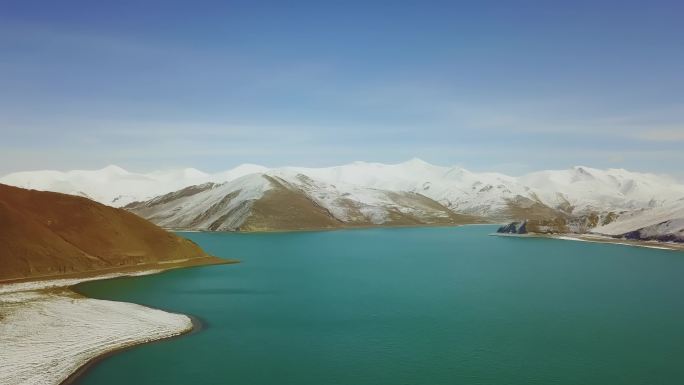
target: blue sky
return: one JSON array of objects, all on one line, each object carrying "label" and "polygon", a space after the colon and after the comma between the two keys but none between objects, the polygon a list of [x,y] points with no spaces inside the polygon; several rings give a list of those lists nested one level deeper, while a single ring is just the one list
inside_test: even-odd
[{"label": "blue sky", "polygon": [[356,160],[397,162],[417,156],[432,163],[518,174],[532,170],[583,165],[668,173],[684,178],[684,27],[684,4],[676,2],[490,1],[215,1],[59,1],[3,0],[0,7],[0,174],[18,170],[97,168],[113,163],[137,171],[186,166],[217,172],[245,162],[273,165],[327,166]]}]

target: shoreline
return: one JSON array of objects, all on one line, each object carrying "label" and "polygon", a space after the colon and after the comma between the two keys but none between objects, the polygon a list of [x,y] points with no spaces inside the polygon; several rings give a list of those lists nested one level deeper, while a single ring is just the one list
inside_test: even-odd
[{"label": "shoreline", "polygon": [[356,230],[381,229],[406,228],[442,228],[470,226],[502,225],[498,223],[476,222],[478,223],[455,223],[451,224],[447,223],[421,224],[384,225],[369,225],[347,226],[324,228],[296,229],[280,229],[258,230],[228,231],[193,230],[188,230],[164,227],[165,230],[178,233],[210,233],[245,234],[278,233],[322,232]]},{"label": "shoreline", "polygon": [[[192,324],[191,328],[179,334],[172,336],[153,340],[116,348],[92,358],[82,365],[75,371],[70,374],[66,379],[59,383],[59,385],[72,385],[76,383],[80,377],[87,373],[90,370],[107,359],[122,352],[135,348],[137,346],[164,342],[172,339],[194,334],[199,332],[206,328],[205,323],[198,317],[191,315],[185,315],[191,320]],[[164,310],[148,306],[144,306],[149,308],[164,311]]]},{"label": "shoreline", "polygon": [[533,238],[541,238],[583,242],[611,244],[654,249],[673,251],[684,251],[684,244],[660,242],[659,241],[634,240],[615,238],[594,234],[547,234],[533,233],[521,234],[499,233],[492,233],[491,236],[508,237]]},{"label": "shoreline", "polygon": [[162,264],[151,264],[132,266],[82,273],[53,276],[49,279],[34,277],[0,282],[0,338],[3,342],[3,347],[0,351],[0,383],[18,385],[57,385],[72,384],[90,368],[108,357],[141,344],[159,342],[201,331],[205,325],[198,317],[171,312],[139,304],[90,298],[73,289],[76,284],[89,281],[155,274],[178,268],[236,263],[236,260],[226,260],[213,257],[199,260],[177,260]]},{"label": "shoreline", "polygon": [[[198,258],[173,260],[122,266],[114,266],[106,268],[88,271],[73,272],[62,274],[39,275],[8,279],[0,279],[0,294],[4,292],[2,289],[8,285],[36,283],[40,282],[45,283],[57,282],[71,280],[82,282],[89,280],[94,280],[105,279],[108,277],[114,278],[118,276],[130,276],[150,274],[180,268],[238,263],[238,259],[224,259],[207,255],[208,256]],[[63,286],[71,286],[69,285],[60,285]]]}]

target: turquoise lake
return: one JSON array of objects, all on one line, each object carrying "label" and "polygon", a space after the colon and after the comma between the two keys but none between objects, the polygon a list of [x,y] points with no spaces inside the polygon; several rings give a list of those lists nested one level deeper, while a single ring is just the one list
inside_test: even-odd
[{"label": "turquoise lake", "polygon": [[92,297],[133,302],[195,316],[205,323],[203,331],[177,338],[135,347],[101,360],[77,380],[77,384],[252,385],[402,385],[479,384],[485,385],[684,384],[684,253],[624,246],[545,239],[491,237],[496,225],[437,228],[372,229],[317,232],[245,234],[219,233],[180,233],[216,256],[241,259],[241,264],[182,269],[145,277],[125,278],[81,284],[77,290]]}]

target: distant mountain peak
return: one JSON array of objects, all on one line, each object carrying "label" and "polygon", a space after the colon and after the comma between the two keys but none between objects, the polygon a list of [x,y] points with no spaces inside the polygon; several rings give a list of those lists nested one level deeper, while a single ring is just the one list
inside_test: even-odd
[{"label": "distant mountain peak", "polygon": [[572,178],[571,182],[577,182],[582,181],[591,180],[595,178],[594,174],[586,167],[582,166],[578,166],[574,167],[574,174]]},{"label": "distant mountain peak", "polygon": [[122,175],[130,173],[128,171],[116,165],[108,165],[99,170],[99,171],[113,174],[118,174]]},{"label": "distant mountain peak", "polygon": [[417,157],[415,157],[401,163],[402,164],[406,165],[423,166],[431,166],[433,165]]},{"label": "distant mountain peak", "polygon": [[232,171],[239,170],[256,170],[262,172],[268,170],[269,168],[265,166],[257,164],[249,163],[243,163],[231,169]]},{"label": "distant mountain peak", "polygon": [[190,167],[188,168],[181,169],[185,176],[192,177],[206,177],[210,175],[208,174],[195,168]]}]

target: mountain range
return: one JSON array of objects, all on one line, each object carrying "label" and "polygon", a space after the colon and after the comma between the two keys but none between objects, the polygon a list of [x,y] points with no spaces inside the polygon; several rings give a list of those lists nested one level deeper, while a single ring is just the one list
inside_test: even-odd
[{"label": "mountain range", "polygon": [[229,231],[295,230],[382,225],[413,225],[452,224],[527,220],[528,230],[536,232],[596,232],[612,236],[625,236],[639,230],[643,236],[674,240],[681,238],[684,225],[677,222],[684,216],[679,209],[684,203],[684,185],[669,176],[632,172],[622,169],[603,170],[581,166],[563,170],[546,170],[515,177],[493,172],[475,173],[460,167],[435,166],[418,159],[396,164],[357,162],[340,166],[321,168],[288,167],[274,168],[245,164],[224,172],[210,174],[190,168],[141,174],[129,172],[115,166],[93,171],[39,171],[14,173],[0,178],[0,182],[17,186],[84,196],[108,205],[123,207],[166,228],[192,230]]}]

